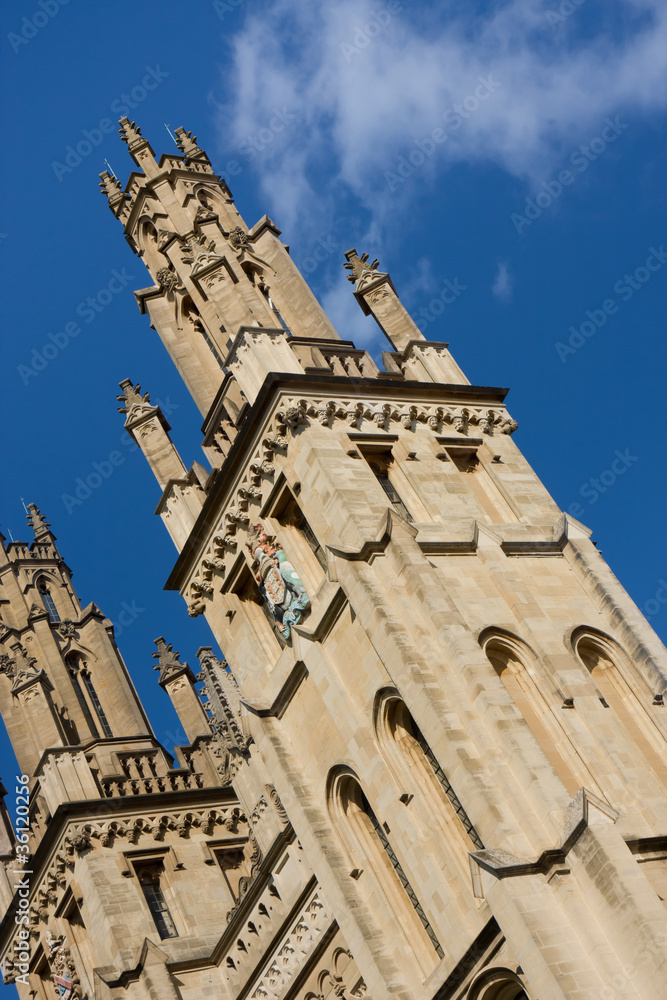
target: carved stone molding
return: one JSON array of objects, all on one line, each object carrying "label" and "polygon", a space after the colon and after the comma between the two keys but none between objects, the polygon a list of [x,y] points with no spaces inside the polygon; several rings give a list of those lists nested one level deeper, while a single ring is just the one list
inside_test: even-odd
[{"label": "carved stone molding", "polygon": [[310,900],[279,945],[273,958],[249,996],[251,1000],[278,1000],[285,995],[295,977],[302,967],[331,923],[332,917],[320,896],[317,892]]}]

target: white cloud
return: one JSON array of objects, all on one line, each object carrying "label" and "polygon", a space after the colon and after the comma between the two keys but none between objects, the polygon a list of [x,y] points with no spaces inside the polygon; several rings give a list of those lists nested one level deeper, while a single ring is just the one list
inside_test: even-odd
[{"label": "white cloud", "polygon": [[[228,41],[233,66],[225,78],[235,83],[221,117],[221,142],[228,153],[266,124],[276,106],[298,117],[252,161],[271,211],[280,214],[280,224],[317,235],[328,225],[342,196],[352,194],[371,214],[368,237],[381,238],[388,219],[397,211],[397,197],[386,177],[438,127],[449,134],[400,186],[403,211],[411,200],[409,185],[433,185],[447,166],[459,162],[491,161],[535,187],[576,147],[598,135],[606,115],[639,116],[663,110],[667,101],[665,70],[667,51],[667,4],[658,0],[620,0],[600,13],[597,35],[582,41],[577,35],[577,11],[554,31],[545,16],[549,5],[537,0],[512,0],[485,13],[459,14],[456,5],[436,9],[403,1],[403,11],[392,15],[369,0],[310,0],[277,0],[256,13],[250,6],[243,27]],[[452,114],[443,124],[443,114],[465,101],[473,109],[480,76],[500,84],[454,130]]]},{"label": "white cloud", "polygon": [[499,261],[496,275],[492,287],[492,294],[499,300],[506,303],[510,301],[512,296],[512,278],[509,272],[508,264],[504,261]]}]

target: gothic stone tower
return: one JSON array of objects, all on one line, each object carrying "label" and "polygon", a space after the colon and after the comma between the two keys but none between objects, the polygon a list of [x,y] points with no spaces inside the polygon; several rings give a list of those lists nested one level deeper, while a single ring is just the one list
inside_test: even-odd
[{"label": "gothic stone tower", "polygon": [[[281,869],[264,882],[265,923],[280,923],[312,881],[274,789],[261,783],[261,795],[246,791],[262,804],[249,821],[229,780],[244,765],[238,786],[257,785],[263,776],[250,766],[249,738],[242,733],[234,684],[209,647],[200,650],[200,665],[217,715],[224,720],[213,734],[190,669],[162,638],[156,640],[159,682],[176,704],[190,745],[177,748],[177,763],[155,739],[113,637],[113,626],[94,603],[82,609],[48,523],[32,503],[27,510],[35,541],[0,544],[0,710],[18,760],[16,835],[4,804],[0,823],[0,953],[5,983],[16,983],[22,1000],[99,1000],[119,996],[171,1000],[180,996],[172,970],[195,968],[202,977],[220,946],[221,932],[234,936],[245,923],[242,902],[262,859],[271,850]],[[318,900],[310,893],[306,932],[322,921]],[[226,965],[216,972],[228,989],[236,970]]]},{"label": "gothic stone tower", "polygon": [[[120,131],[138,168],[124,189],[106,173],[101,184],[131,246],[144,259],[153,283],[136,294],[203,413],[203,448],[212,470],[181,462],[160,411],[128,379],[121,383],[125,426],[143,449],[163,492],[157,508],[179,552],[167,586],[181,592],[193,617],[204,613],[238,683],[245,728],[295,831],[325,907],[364,981],[358,986],[341,971],[338,995],[486,1000],[620,997],[624,1000],[658,1000],[667,979],[667,779],[663,695],[667,682],[665,650],[591,542],[589,530],[560,510],[514,443],[504,388],[471,385],[442,342],[426,341],[402,305],[389,275],[351,249],[346,265],[361,310],[373,316],[390,342],[382,366],[335,332],[266,215],[249,229],[193,135],[177,130],[182,156],[155,156],[135,125],[123,119]],[[310,998],[328,993],[307,978],[322,959],[324,940],[300,950],[290,936],[273,940],[236,996]],[[244,933],[220,956],[220,965],[241,963],[261,915],[255,908]],[[180,977],[184,997],[196,988]]]},{"label": "gothic stone tower", "polygon": [[[659,1000],[667,980],[666,652],[590,541],[590,531],[559,510],[514,443],[505,389],[470,385],[443,343],[425,341],[399,300],[389,275],[349,250],[346,263],[359,305],[374,317],[390,343],[382,363],[338,337],[266,216],[248,229],[205,153],[184,129],[176,130],[181,153],[157,159],[134,123],[121,120],[121,133],[138,168],[125,187],[103,173],[102,189],[153,283],[136,293],[203,415],[203,449],[211,471],[195,461],[187,468],[171,442],[161,410],[128,378],[120,394],[126,427],[145,454],[163,492],[157,508],[179,553],[167,586],[181,591],[191,616],[204,615],[225,652],[233,677],[205,649],[199,653],[213,733],[203,727],[193,676],[159,640],[160,682],[172,699],[191,744],[179,750],[184,762],[196,754],[202,789],[177,789],[157,814],[152,787],[137,785],[157,844],[144,840],[143,818],[135,868],[128,833],[142,802],[118,795],[120,819],[109,847],[88,818],[90,845],[78,854],[78,832],[54,855],[55,898],[33,916],[35,932],[74,952],[76,918],[70,927],[65,888],[76,875],[95,998],[313,1000],[370,996],[373,1000]],[[231,844],[211,827],[210,812],[188,824],[169,818],[189,794],[239,826]],[[100,788],[95,746],[42,750],[33,777],[37,801],[45,759],[81,756]],[[35,858],[43,858],[86,793],[55,813]],[[244,844],[235,866],[217,860],[214,836],[226,851]],[[165,906],[177,934],[164,934],[151,915]],[[51,694],[54,722],[70,702]],[[153,887],[153,907],[142,904],[143,878]],[[28,604],[15,621],[28,634]]]}]

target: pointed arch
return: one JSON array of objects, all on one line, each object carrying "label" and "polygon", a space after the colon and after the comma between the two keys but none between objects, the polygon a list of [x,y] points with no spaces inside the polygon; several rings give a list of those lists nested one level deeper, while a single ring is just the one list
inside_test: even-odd
[{"label": "pointed arch", "polygon": [[[633,667],[629,657],[615,639],[596,628],[584,625],[574,629],[570,637],[571,646],[579,661],[586,669],[597,688],[603,704],[613,710],[628,740],[643,754],[659,781],[667,785],[667,761],[664,754],[666,742],[646,710],[645,704],[653,695],[644,680]],[[638,691],[642,692],[645,700],[644,705]]]},{"label": "pointed arch", "polygon": [[[405,946],[413,955],[424,976],[430,974],[438,960],[444,958],[444,953],[436,935],[391,844],[387,830],[379,821],[367,798],[357,777],[349,768],[341,765],[330,771],[327,787],[328,804],[333,824],[353,864],[352,876],[363,879],[359,888],[365,890],[380,924],[397,921],[404,936]],[[395,923],[390,932],[396,934]]]},{"label": "pointed arch", "polygon": [[66,655],[65,660],[75,693],[78,702],[87,725],[93,738],[112,738],[113,734],[94,685],[86,658],[80,651],[72,651]]},{"label": "pointed arch", "polygon": [[48,614],[50,623],[58,623],[62,620],[51,592],[50,583],[53,582],[46,574],[40,574],[35,581],[35,585],[43,605]]},{"label": "pointed arch", "polygon": [[[570,795],[574,796],[582,785],[573,768],[573,757],[575,751],[564,729],[553,717],[549,703],[535,681],[538,659],[533,650],[520,638],[504,629],[491,627],[483,631],[479,637],[479,641],[490,663],[537,741]],[[583,769],[583,764],[579,761],[578,769]]]},{"label": "pointed arch", "polygon": [[188,294],[182,296],[176,305],[177,311],[177,322],[180,329],[183,329],[190,325],[194,331],[203,338],[221,370],[225,370],[222,356],[217,345],[211,337],[202,321],[200,312],[194,303],[192,297]]},{"label": "pointed arch", "polygon": [[377,693],[374,708],[374,722],[376,735],[382,753],[400,785],[406,786],[407,792],[421,794],[424,802],[433,815],[436,828],[447,830],[459,848],[458,854],[466,872],[468,867],[467,855],[471,850],[484,850],[484,844],[436,757],[397,690],[392,688],[385,688]]}]

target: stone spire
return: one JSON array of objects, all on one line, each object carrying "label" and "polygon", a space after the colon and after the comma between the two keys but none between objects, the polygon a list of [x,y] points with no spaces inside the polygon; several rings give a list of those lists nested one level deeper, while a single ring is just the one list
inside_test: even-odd
[{"label": "stone spire", "polygon": [[36,542],[45,542],[54,541],[55,537],[50,530],[51,523],[47,521],[41,513],[39,509],[34,503],[29,503],[27,507],[26,519],[29,525],[33,529]]},{"label": "stone spire", "polygon": [[196,678],[187,662],[181,663],[179,653],[174,651],[171,645],[161,636],[154,640],[158,650],[151,655],[158,661],[152,668],[160,671],[159,684],[168,694],[190,743],[194,742],[198,737],[210,734],[210,727],[195,686]]},{"label": "stone spire", "polygon": [[211,167],[209,159],[205,151],[197,145],[197,137],[192,135],[192,131],[187,131],[182,127],[175,129],[175,137],[178,148],[184,156],[186,167],[198,163],[204,164],[210,169]]},{"label": "stone spire", "polygon": [[122,413],[129,414],[135,406],[143,406],[144,403],[150,408],[150,397],[148,392],[142,394],[140,385],[132,383],[131,379],[125,379],[118,384],[122,391],[122,395],[117,395],[116,399],[124,405],[118,407],[118,412]]},{"label": "stone spire", "polygon": [[123,404],[118,407],[119,412],[126,414],[125,428],[142,449],[161,488],[164,489],[170,480],[180,480],[186,476],[186,468],[169,435],[171,428],[159,407],[151,405],[149,393],[142,393],[140,384],[134,384],[130,379],[125,379],[118,384],[123,393],[116,398]]},{"label": "stone spire", "polygon": [[350,282],[355,283],[360,283],[367,276],[371,281],[382,275],[377,271],[379,263],[378,258],[368,265],[368,253],[364,253],[360,258],[356,251],[357,250],[353,249],[345,253],[347,259],[344,267],[351,272],[347,277]]},{"label": "stone spire", "polygon": [[123,141],[127,144],[130,154],[139,168],[148,176],[153,177],[159,172],[155,159],[155,155],[148,141],[142,136],[141,131],[134,121],[130,121],[126,116],[119,120],[119,132]]},{"label": "stone spire", "polygon": [[187,663],[180,663],[180,654],[173,650],[172,643],[167,643],[164,637],[160,636],[154,642],[157,647],[157,652],[152,653],[152,657],[158,661],[153,665],[153,669],[160,671],[159,683],[162,684],[171,679],[177,674],[190,669]]},{"label": "stone spire", "polygon": [[378,260],[368,263],[368,253],[359,256],[354,248],[345,252],[346,262],[343,266],[351,272],[347,279],[355,284],[355,296],[365,315],[372,315],[391,343],[396,351],[404,351],[413,341],[425,341],[424,337],[399,299],[389,274],[378,270]]},{"label": "stone spire", "polygon": [[99,186],[102,193],[106,195],[108,202],[110,208],[116,217],[124,217],[127,213],[127,207],[128,197],[122,189],[120,181],[112,174],[107,171],[104,171],[99,175],[100,179]]},{"label": "stone spire", "polygon": [[219,661],[212,652],[212,647],[201,647],[197,654],[201,668],[200,678],[205,684],[202,694],[208,698],[206,709],[211,713],[215,728],[225,749],[234,754],[246,755],[252,738],[243,733],[241,725],[241,697],[235,680],[224,661]]}]

